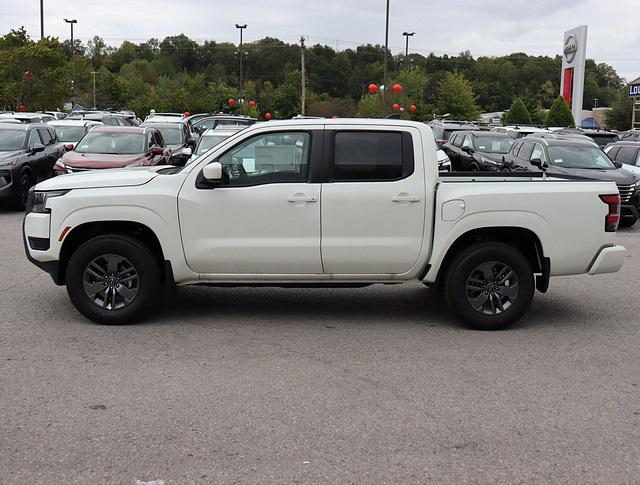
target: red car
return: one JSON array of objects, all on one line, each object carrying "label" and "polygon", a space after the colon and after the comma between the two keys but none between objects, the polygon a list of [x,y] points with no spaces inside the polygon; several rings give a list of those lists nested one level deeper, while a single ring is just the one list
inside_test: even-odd
[{"label": "red car", "polygon": [[136,166],[159,165],[169,164],[171,152],[166,146],[159,130],[151,127],[129,127],[99,126],[86,133],[74,148],[73,145],[65,145],[66,152],[61,159],[56,162],[54,170],[57,174],[68,173],[98,169],[131,167]]}]

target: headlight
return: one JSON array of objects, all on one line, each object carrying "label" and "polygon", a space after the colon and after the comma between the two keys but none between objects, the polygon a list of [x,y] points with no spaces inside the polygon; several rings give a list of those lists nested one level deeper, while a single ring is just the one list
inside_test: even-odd
[{"label": "headlight", "polygon": [[58,197],[64,195],[70,191],[68,190],[46,191],[37,191],[33,189],[30,189],[26,207],[26,213],[34,212],[37,213],[48,213],[49,209],[46,208],[46,204],[48,199],[54,197]]}]

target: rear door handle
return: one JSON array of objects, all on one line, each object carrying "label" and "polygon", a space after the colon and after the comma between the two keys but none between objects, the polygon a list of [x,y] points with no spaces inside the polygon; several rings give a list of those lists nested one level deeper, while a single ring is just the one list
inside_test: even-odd
[{"label": "rear door handle", "polygon": [[288,197],[287,201],[293,203],[302,202],[316,202],[317,198],[314,196],[295,195],[293,196]]},{"label": "rear door handle", "polygon": [[392,201],[400,203],[404,202],[405,203],[418,202],[422,199],[420,197],[404,195],[399,195],[392,197]]}]

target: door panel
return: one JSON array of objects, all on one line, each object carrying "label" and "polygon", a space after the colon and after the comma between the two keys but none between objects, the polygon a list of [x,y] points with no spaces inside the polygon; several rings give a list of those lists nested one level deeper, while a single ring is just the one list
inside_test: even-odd
[{"label": "door panel", "polygon": [[[426,206],[423,155],[421,141],[417,130],[406,128],[402,131],[415,134],[410,154],[415,161],[412,173],[399,180],[387,181],[333,181],[322,185],[322,258],[325,273],[342,274],[397,274],[409,271],[416,264],[422,244]],[[332,166],[336,157],[336,148],[331,146],[325,166]],[[403,151],[407,148],[403,138]],[[366,153],[366,148],[362,147],[362,153]],[[335,145],[326,141],[325,145]],[[339,134],[341,128],[335,128]]]}]

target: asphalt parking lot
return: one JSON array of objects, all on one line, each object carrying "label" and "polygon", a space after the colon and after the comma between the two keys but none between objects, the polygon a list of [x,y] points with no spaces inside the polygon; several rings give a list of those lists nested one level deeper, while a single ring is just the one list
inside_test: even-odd
[{"label": "asphalt parking lot", "polygon": [[161,483],[553,483],[640,483],[640,227],[620,232],[618,239],[629,251],[621,274],[553,279],[548,295],[537,294],[532,310],[516,328],[498,333],[471,332],[455,324],[440,297],[419,285],[354,289],[179,289],[174,302],[144,324],[124,327],[103,327],[85,321],[70,304],[64,288],[54,286],[49,277],[26,261],[20,235],[22,215],[0,206],[0,483]]}]

